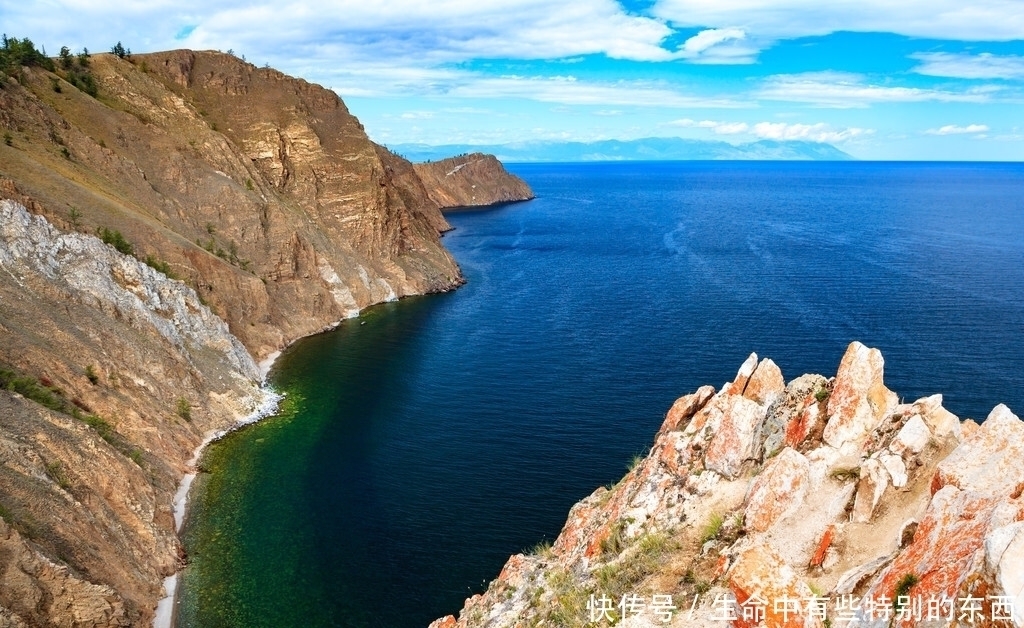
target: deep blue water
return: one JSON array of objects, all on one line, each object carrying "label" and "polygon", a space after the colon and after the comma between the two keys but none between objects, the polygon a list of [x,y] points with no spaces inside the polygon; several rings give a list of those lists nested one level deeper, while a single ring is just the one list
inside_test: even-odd
[{"label": "deep blue water", "polygon": [[211,449],[196,489],[185,538],[193,563],[185,572],[179,626],[424,626],[436,616],[457,612],[463,599],[496,575],[507,556],[556,535],[571,505],[598,486],[620,478],[633,454],[644,452],[671,401],[705,383],[721,386],[752,350],[776,360],[788,379],[809,371],[832,375],[847,344],[854,339],[884,351],[887,384],[906,400],[942,391],[948,408],[962,417],[983,418],[998,401],[1024,412],[1024,166],[1015,164],[759,163],[669,163],[511,166],[539,195],[533,202],[448,215],[456,229],[444,238],[469,280],[459,291],[376,307],[333,332],[300,341],[279,360],[272,378],[290,396],[282,415],[232,435]]}]

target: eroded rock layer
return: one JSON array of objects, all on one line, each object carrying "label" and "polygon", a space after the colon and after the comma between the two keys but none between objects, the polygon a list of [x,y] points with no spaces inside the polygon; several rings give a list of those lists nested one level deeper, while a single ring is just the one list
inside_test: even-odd
[{"label": "eroded rock layer", "polygon": [[474,207],[534,199],[533,191],[522,179],[507,172],[501,163],[492,155],[472,153],[432,162],[414,164],[415,170],[426,186],[430,198],[442,208]]},{"label": "eroded rock layer", "polygon": [[194,288],[258,360],[299,337],[313,333],[372,304],[405,296],[452,289],[462,281],[459,269],[438,239],[448,225],[409,163],[372,143],[338,96],[329,90],[222,53],[182,51],[132,56],[131,62],[111,55],[94,55],[89,67],[100,92],[95,99],[41,68],[23,68],[21,83],[8,79],[0,91],[0,124],[11,136],[10,145],[0,145],[0,174],[9,179],[4,196],[17,199],[21,193],[37,201],[33,207],[61,228],[89,233],[102,229],[120,232],[141,259],[151,258]]},{"label": "eroded rock layer", "polygon": [[849,347],[834,378],[806,374],[785,384],[777,365],[752,355],[721,392],[707,386],[680,399],[671,407],[648,455],[613,488],[600,488],[572,508],[563,530],[550,548],[511,557],[486,592],[468,599],[460,614],[435,621],[432,627],[579,626],[587,625],[788,627],[835,626],[1024,626],[1024,423],[1004,406],[997,406],[982,424],[960,420],[943,408],[940,394],[903,405],[884,384],[882,354],[854,341]]}]

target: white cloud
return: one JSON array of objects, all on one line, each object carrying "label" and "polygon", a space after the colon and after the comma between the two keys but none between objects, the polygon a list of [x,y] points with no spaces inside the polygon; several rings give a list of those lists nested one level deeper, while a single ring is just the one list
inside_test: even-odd
[{"label": "white cloud", "polygon": [[762,122],[753,126],[752,133],[763,139],[786,140],[799,140],[817,142],[837,143],[847,141],[865,135],[873,133],[872,130],[854,127],[838,130],[834,130],[831,126],[824,123],[810,124],[793,124],[778,122]]},{"label": "white cloud", "polygon": [[967,126],[946,125],[938,128],[925,130],[925,133],[932,135],[946,135],[973,134],[986,133],[989,129],[988,125],[978,124],[971,124]]},{"label": "white cloud", "polygon": [[551,77],[534,77],[512,76],[492,77],[474,76],[444,92],[445,96],[471,98],[519,98],[566,105],[596,105],[608,107],[627,106],[680,108],[736,108],[753,107],[753,103],[724,98],[712,98],[688,94],[661,82],[639,81],[595,82],[579,80],[574,76]]},{"label": "white cloud", "polygon": [[866,135],[874,134],[874,130],[855,127],[836,129],[825,123],[808,124],[775,122],[762,122],[751,124],[744,122],[730,122],[707,120],[697,121],[690,119],[678,119],[667,124],[687,128],[703,128],[712,130],[716,134],[729,135],[746,134],[761,139],[784,140],[797,140],[824,143],[840,143]]},{"label": "white cloud", "polygon": [[675,26],[707,28],[741,28],[750,36],[768,38],[787,38],[826,34],[838,31],[889,32],[918,37],[983,41],[1005,41],[1021,39],[1024,28],[1024,14],[1019,0],[912,0],[836,0],[829,2],[818,0],[657,0],[652,14],[668,20]]},{"label": "white cloud", "polygon": [[933,76],[974,79],[1024,79],[1024,56],[1006,55],[994,55],[990,53],[981,53],[976,55],[960,53],[918,53],[910,56],[922,62],[914,71],[921,74]]},{"label": "white cloud", "polygon": [[756,94],[761,99],[803,103],[832,108],[854,108],[867,107],[874,103],[901,102],[958,102],[977,103],[990,102],[994,93],[1002,89],[997,86],[982,86],[960,91],[954,91],[871,84],[862,75],[837,72],[817,72],[768,77]]},{"label": "white cloud", "polygon": [[732,28],[704,30],[686,40],[677,53],[677,57],[694,63],[717,64],[730,64],[753,63],[759,48],[747,41],[746,33],[742,29]]},{"label": "white cloud", "polygon": [[113,3],[90,0],[53,0],[44,12],[33,4],[1,0],[0,7],[8,33],[26,35],[55,49],[62,44],[104,49],[119,39],[136,52],[180,47],[226,49],[231,48],[261,64],[265,60],[289,68],[303,60],[338,63],[360,60],[402,59],[431,64],[481,58],[542,59],[571,58],[592,53],[633,60],[670,60],[674,53],[661,45],[673,31],[659,19],[627,13],[615,0],[555,3],[544,0],[435,0],[390,0],[383,2],[336,0],[326,3],[304,0],[243,2],[239,0],[195,0]]}]

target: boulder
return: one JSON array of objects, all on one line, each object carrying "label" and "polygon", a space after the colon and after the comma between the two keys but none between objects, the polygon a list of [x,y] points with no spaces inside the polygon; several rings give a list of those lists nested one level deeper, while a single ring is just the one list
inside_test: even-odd
[{"label": "boulder", "polygon": [[753,401],[739,395],[721,395],[715,399],[722,411],[721,420],[709,443],[705,457],[705,468],[715,471],[727,478],[734,478],[739,474],[742,464],[754,454],[754,436],[764,418],[766,408]]},{"label": "boulder", "polygon": [[762,405],[768,405],[785,392],[785,381],[779,367],[770,359],[766,358],[759,363],[751,376],[743,392],[743,396]]},{"label": "boulder", "polygon": [[879,350],[867,347],[856,341],[850,344],[841,361],[827,407],[828,420],[823,435],[825,442],[845,453],[860,450],[871,433],[898,404],[898,396],[883,385],[884,360]]},{"label": "boulder", "polygon": [[965,436],[965,440],[945,459],[938,466],[933,486],[934,490],[950,485],[992,496],[1010,496],[1024,481],[1024,423],[1004,405],[1000,404],[992,410],[985,422]]},{"label": "boulder", "polygon": [[764,532],[780,520],[799,509],[805,498],[809,483],[809,462],[803,455],[788,447],[768,462],[752,484],[747,502],[745,525],[751,530],[757,532]]}]

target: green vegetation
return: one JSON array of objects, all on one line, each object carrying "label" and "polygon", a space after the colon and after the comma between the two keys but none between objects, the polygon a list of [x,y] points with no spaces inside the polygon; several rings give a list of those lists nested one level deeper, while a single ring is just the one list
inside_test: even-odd
[{"label": "green vegetation", "polygon": [[644,456],[635,453],[627,467],[628,471],[632,471],[636,469],[640,465],[644,459]]},{"label": "green vegetation", "polygon": [[723,515],[719,513],[714,513],[705,525],[700,536],[700,542],[703,544],[717,537],[723,526],[725,519]]},{"label": "green vegetation", "polygon": [[14,371],[0,368],[0,388],[17,393],[52,410],[64,412],[67,404],[56,387],[43,385],[35,377],[20,375]]},{"label": "green vegetation", "polygon": [[165,261],[156,258],[151,255],[147,255],[143,262],[157,271],[162,273],[169,278],[173,279],[177,279],[177,277],[173,272],[169,264]]},{"label": "green vegetation", "polygon": [[13,142],[13,137],[9,132],[5,132],[3,137],[5,145],[10,146],[12,146]]},{"label": "green vegetation", "polygon": [[121,41],[118,41],[111,49],[111,53],[121,59],[131,56],[131,51],[122,45]]},{"label": "green vegetation", "polygon": [[831,392],[825,385],[815,392],[815,398],[819,403],[827,401],[829,399]]},{"label": "green vegetation", "polygon": [[85,374],[88,380],[94,385],[98,385],[99,378],[92,364],[86,366],[85,370]]},{"label": "green vegetation", "polygon": [[246,182],[246,187],[248,191],[254,191],[254,184],[252,179],[247,177]]},{"label": "green vegetation", "polygon": [[191,410],[191,406],[187,399],[181,397],[177,399],[176,406],[176,414],[184,420],[190,422],[192,419]]},{"label": "green vegetation", "polygon": [[641,537],[615,561],[596,569],[594,573],[597,583],[597,592],[618,600],[625,594],[637,592],[640,584],[651,575],[658,572],[667,554],[675,548],[668,535],[661,533],[651,533]]},{"label": "green vegetation", "polygon": [[134,251],[133,245],[125,239],[119,230],[113,230],[103,227],[99,232],[99,236],[103,242],[114,247],[118,251],[126,255],[133,255]]},{"label": "green vegetation", "polygon": [[545,540],[538,543],[529,549],[527,553],[530,555],[546,558],[552,557],[552,544],[550,540]]},{"label": "green vegetation", "polygon": [[919,577],[913,573],[906,573],[899,581],[895,589],[893,596],[893,606],[898,609],[902,605],[898,602],[902,596],[905,602],[908,599],[910,590],[920,581]]},{"label": "green vegetation", "polygon": [[[37,379],[31,376],[17,373],[14,369],[0,367],[0,388],[19,394],[51,410],[65,414],[90,426],[101,437],[121,453],[141,466],[142,462],[142,452],[120,435],[108,421],[97,415],[82,413],[86,406],[78,400],[68,401],[61,390],[46,378]],[[86,369],[86,375],[94,385],[99,380],[90,364]],[[48,470],[51,477],[60,484],[60,479]]]},{"label": "green vegetation", "polygon": [[69,150],[66,146],[62,146],[60,150],[61,153],[64,158],[69,160],[71,159],[71,155]]},{"label": "green vegetation", "polygon": [[8,75],[21,77],[21,67],[40,67],[46,70],[54,71],[55,67],[51,59],[46,56],[44,51],[37,50],[31,40],[26,38],[20,40],[16,38],[9,38],[4,33],[0,50],[0,71]]},{"label": "green vegetation", "polygon": [[59,461],[52,461],[54,462],[45,463],[45,470],[48,476],[57,484],[66,491],[70,491],[72,487],[70,482],[64,472],[62,463]]},{"label": "green vegetation", "polygon": [[81,215],[81,212],[76,209],[77,208],[72,207],[69,211],[69,221],[73,228],[77,229],[79,227]]},{"label": "green vegetation", "polygon": [[625,546],[625,539],[624,535],[628,522],[621,519],[615,522],[608,534],[601,542],[601,547],[602,555],[616,554],[620,553]]}]

